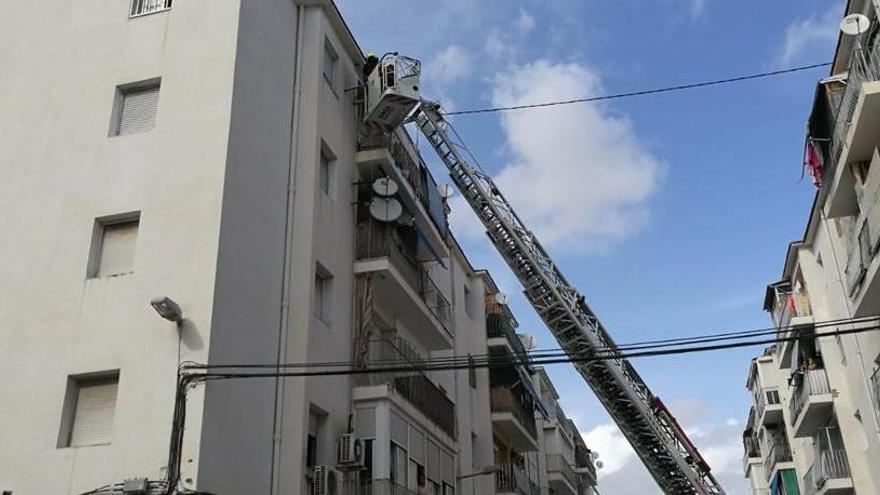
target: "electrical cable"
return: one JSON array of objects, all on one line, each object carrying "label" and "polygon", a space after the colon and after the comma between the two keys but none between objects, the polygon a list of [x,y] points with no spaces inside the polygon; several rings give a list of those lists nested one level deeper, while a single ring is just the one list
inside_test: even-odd
[{"label": "electrical cable", "polygon": [[[651,349],[660,349],[686,345],[728,341],[749,337],[757,337],[796,330],[801,327],[791,326],[782,328],[770,327],[741,331],[696,336],[634,342],[613,347],[595,347],[592,352],[610,352],[641,351]],[[370,365],[409,365],[415,368],[428,369],[433,365],[461,364],[473,362],[480,363],[492,358],[493,353],[479,355],[425,358],[416,360],[403,358],[370,360]],[[183,368],[190,370],[229,369],[246,369],[277,368],[279,364],[200,364],[189,361],[181,364]],[[809,325],[814,329],[820,329],[831,326],[871,322],[877,319],[876,315],[857,318],[848,318],[815,322]],[[356,365],[351,361],[282,363],[279,368],[315,368],[351,366]],[[531,361],[565,356],[566,352],[560,348],[550,348],[542,350],[529,351],[525,353]],[[830,335],[827,332],[816,336]]]},{"label": "electrical cable", "polygon": [[468,115],[537,108],[617,99],[663,93],[674,92],[745,81],[771,77],[823,67],[830,66],[832,62],[826,62],[746,75],[714,80],[705,81],[631,92],[613,94],[566,100],[529,104],[481,108],[448,112],[443,113],[443,116]]}]

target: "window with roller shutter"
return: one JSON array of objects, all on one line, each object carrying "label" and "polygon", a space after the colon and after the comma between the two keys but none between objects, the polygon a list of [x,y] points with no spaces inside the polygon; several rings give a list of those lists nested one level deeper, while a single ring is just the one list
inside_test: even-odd
[{"label": "window with roller shutter", "polygon": [[118,372],[69,378],[67,395],[65,401],[59,447],[77,447],[110,444],[112,440],[113,428],[118,388]]},{"label": "window with roller shutter", "polygon": [[156,121],[159,99],[160,85],[157,81],[146,85],[141,84],[125,87],[120,87],[118,91],[117,106],[114,113],[115,119],[115,125],[112,134],[118,136],[147,132],[154,128]]}]

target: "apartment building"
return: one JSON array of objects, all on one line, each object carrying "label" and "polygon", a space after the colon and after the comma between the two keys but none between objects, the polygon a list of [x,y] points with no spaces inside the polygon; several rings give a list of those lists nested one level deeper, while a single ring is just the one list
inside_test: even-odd
[{"label": "apartment building", "polygon": [[744,436],[746,475],[757,493],[850,494],[880,493],[880,383],[880,334],[875,329],[880,308],[880,144],[880,27],[877,1],[850,0],[846,7],[844,24],[858,25],[853,14],[863,15],[861,35],[841,33],[830,75],[819,82],[807,126],[806,163],[817,189],[803,239],[789,245],[780,280],[769,285],[763,307],[771,314],[779,336],[785,338],[752,362],[747,386],[756,398]]},{"label": "apartment building", "polygon": [[[363,138],[363,54],[331,0],[212,0],[93,0],[74,2],[55,1],[0,4],[0,64],[14,69],[0,74],[0,88],[6,95],[0,116],[0,208],[13,214],[1,216],[0,269],[0,390],[7,406],[0,408],[0,489],[4,495],[165,492],[179,365],[190,361],[209,365],[350,362],[365,370],[389,362],[414,364],[401,371],[348,375],[214,380],[188,389],[178,489],[227,494],[405,494],[504,493],[508,477],[533,472],[536,487],[542,481],[534,410],[541,407],[527,367],[516,361],[503,370],[475,367],[440,371],[422,366],[426,359],[489,355],[498,312],[511,316],[488,273],[473,268],[449,230],[444,197],[405,129]],[[514,352],[523,352],[513,328],[501,331]],[[393,199],[401,207],[394,219],[383,209]]]}]

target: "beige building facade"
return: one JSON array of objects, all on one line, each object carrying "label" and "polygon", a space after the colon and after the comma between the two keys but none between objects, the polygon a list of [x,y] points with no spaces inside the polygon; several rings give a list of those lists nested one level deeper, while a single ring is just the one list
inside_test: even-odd
[{"label": "beige building facade", "polygon": [[880,25],[876,1],[852,0],[847,3],[844,23],[854,23],[858,13],[868,29],[859,35],[840,34],[831,74],[819,82],[808,124],[806,163],[818,189],[803,239],[790,244],[780,280],[768,286],[764,307],[771,315],[782,340],[752,362],[747,386],[756,398],[744,436],[745,451],[744,466],[755,493],[852,494],[880,494],[880,388],[880,333],[876,330],[880,308],[880,158]]}]

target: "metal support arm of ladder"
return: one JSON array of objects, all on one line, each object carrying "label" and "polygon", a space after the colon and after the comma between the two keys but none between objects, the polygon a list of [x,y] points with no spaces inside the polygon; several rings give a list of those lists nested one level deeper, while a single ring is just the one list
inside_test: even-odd
[{"label": "metal support arm of ladder", "polygon": [[483,223],[491,240],[524,287],[525,295],[569,357],[577,358],[573,364],[595,393],[663,491],[668,494],[723,495],[723,491],[689,440],[671,416],[657,413],[655,398],[629,362],[622,358],[583,360],[598,353],[615,356],[618,348],[583,298],[569,283],[535,236],[524,224],[487,174],[475,168],[465,160],[460,145],[452,141],[448,133],[450,127],[436,103],[423,101],[412,118],[445,165],[457,187]]}]

